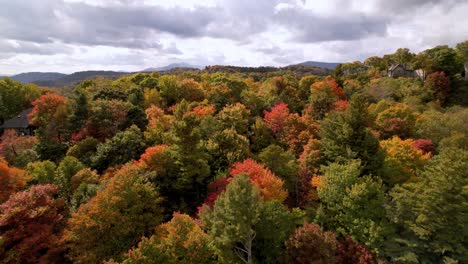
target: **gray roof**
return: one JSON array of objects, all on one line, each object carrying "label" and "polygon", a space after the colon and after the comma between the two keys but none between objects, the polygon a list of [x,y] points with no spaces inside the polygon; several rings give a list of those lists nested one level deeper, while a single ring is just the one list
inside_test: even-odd
[{"label": "gray roof", "polygon": [[28,109],[24,110],[20,113],[11,119],[5,121],[1,128],[7,129],[18,128],[28,128],[26,127],[30,126],[28,116],[32,111],[32,107]]},{"label": "gray roof", "polygon": [[412,70],[408,65],[402,64],[395,64],[391,65],[389,69],[387,70],[392,71],[401,66],[404,70],[408,71],[412,71]]}]

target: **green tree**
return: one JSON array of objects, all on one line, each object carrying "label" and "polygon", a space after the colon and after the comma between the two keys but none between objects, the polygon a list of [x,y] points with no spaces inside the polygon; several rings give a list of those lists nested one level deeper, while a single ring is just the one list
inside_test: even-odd
[{"label": "green tree", "polygon": [[363,173],[365,174],[378,171],[381,166],[383,157],[380,152],[378,139],[371,133],[370,127],[370,121],[367,110],[367,106],[362,96],[354,95],[345,113],[334,113],[322,121],[320,129],[321,145],[321,151],[328,162],[344,162],[355,159],[359,159],[364,168]]},{"label": "green tree", "polygon": [[468,131],[468,122],[463,121],[468,119],[468,109],[464,108],[452,108],[454,109],[449,109],[444,112],[440,112],[435,110],[430,110],[423,113],[418,119],[416,123],[416,133],[419,138],[425,138],[429,139],[433,142],[435,146],[438,146],[442,139],[447,138],[455,134],[466,134],[466,131]]},{"label": "green tree", "polygon": [[149,238],[143,238],[138,247],[132,250],[128,253],[128,257],[124,260],[123,264],[149,263],[189,264],[196,263],[214,263],[214,252],[209,248],[210,239],[190,216],[184,214],[174,213],[172,220],[157,227],[154,235]]},{"label": "green tree", "polygon": [[413,59],[414,59],[415,55],[413,53],[412,54],[408,48],[398,48],[394,54],[392,54],[394,61],[394,63],[405,64],[410,64]]},{"label": "green tree", "polygon": [[374,179],[369,176],[359,177],[362,169],[359,161],[351,161],[350,163],[341,165],[342,164],[333,163],[326,167],[322,167],[323,176],[321,176],[317,194],[322,202],[315,220],[326,228],[337,232],[343,235],[350,235],[354,240],[365,244],[378,253],[382,253],[382,249],[387,236],[392,232],[391,225],[389,225],[386,218],[385,203],[385,194],[381,181]]},{"label": "green tree", "polygon": [[70,105],[70,114],[68,118],[69,129],[73,132],[79,131],[84,125],[89,115],[89,110],[88,99],[86,94],[82,89],[77,89],[74,95],[74,99]]},{"label": "green tree", "polygon": [[236,103],[238,104],[229,105],[225,106],[217,115],[218,118],[221,122],[223,128],[234,128],[239,134],[244,135],[246,134],[249,122],[250,112],[242,103]]},{"label": "green tree", "polygon": [[461,59],[461,61],[465,63],[468,62],[468,39],[467,41],[461,42],[457,44],[455,49],[459,58]]},{"label": "green tree", "polygon": [[256,227],[256,236],[253,245],[253,247],[255,262],[262,263],[277,263],[284,256],[286,248],[285,247],[285,242],[293,232],[295,228],[303,223],[304,213],[300,210],[296,208],[291,211],[288,210],[284,205],[277,201],[270,201],[263,204],[260,215],[260,219]]},{"label": "green tree", "polygon": [[92,166],[99,171],[103,171],[110,166],[123,164],[131,160],[136,160],[145,149],[145,144],[143,135],[138,127],[133,126],[126,130],[118,133],[113,138],[109,139],[105,142],[98,145],[96,153],[91,158]]},{"label": "green tree", "polygon": [[28,164],[26,171],[27,171],[27,174],[31,176],[31,178],[30,182],[34,184],[50,184],[55,182],[55,173],[57,166],[51,161],[47,160],[45,161],[39,161]]},{"label": "green tree", "polygon": [[0,113],[0,122],[8,119],[19,113],[23,108],[23,98],[21,92],[21,83],[12,80],[8,78],[2,78],[0,81],[0,106],[2,106]]},{"label": "green tree", "polygon": [[99,141],[96,139],[92,137],[86,137],[86,138],[76,143],[68,149],[66,155],[69,156],[74,157],[78,159],[84,164],[88,166],[92,165],[91,159],[92,155],[96,152]]},{"label": "green tree", "polygon": [[256,234],[255,226],[259,223],[262,205],[258,189],[251,184],[248,175],[237,175],[228,186],[225,192],[220,195],[216,201],[213,209],[207,207],[202,211],[200,216],[204,223],[213,242],[215,252],[222,263],[228,263],[241,261],[244,263],[253,263],[253,244]]},{"label": "green tree", "polygon": [[399,233],[396,241],[399,246],[390,251],[394,261],[417,263],[464,263],[468,261],[467,236],[466,222],[467,218],[466,205],[468,201],[468,165],[466,161],[468,157],[468,151],[455,148],[448,148],[430,160],[429,164],[415,181],[406,183],[393,189],[390,193],[392,200],[389,208],[391,220],[398,226]]},{"label": "green tree", "polygon": [[72,195],[71,184],[71,180],[74,175],[85,167],[79,160],[70,156],[66,156],[60,163],[56,170],[55,184],[60,188],[60,193],[65,199],[70,200],[70,196]]},{"label": "green tree", "polygon": [[176,77],[171,75],[165,75],[158,78],[158,87],[160,90],[160,94],[162,98],[164,98],[168,106],[170,106],[176,103],[180,97],[179,90],[180,90],[177,81]]},{"label": "green tree", "polygon": [[157,174],[154,180],[165,199],[165,205],[169,210],[173,210],[191,214],[195,212],[197,206],[202,203],[205,198],[210,177],[209,155],[204,146],[205,142],[201,138],[201,134],[199,124],[199,120],[195,114],[183,114],[184,101],[182,101],[176,111],[177,121],[174,121],[170,131],[171,135],[171,145],[168,150],[168,155],[166,167],[164,173]]},{"label": "green tree", "polygon": [[457,54],[455,50],[451,48],[446,45],[440,45],[442,46],[437,46],[433,48],[423,51],[429,58],[431,58],[434,63],[434,71],[444,71],[447,75],[452,76],[462,71],[462,65],[461,61],[457,58]]},{"label": "green tree", "polygon": [[294,194],[293,199],[297,198],[298,194],[298,180],[299,165],[293,154],[289,153],[279,146],[273,144],[261,151],[258,156],[261,161],[265,165],[276,175],[285,181],[285,187],[288,189],[289,193]]},{"label": "green tree", "polygon": [[210,138],[207,143],[207,149],[213,160],[214,161],[210,163],[213,170],[222,171],[227,169],[231,165],[236,162],[242,161],[246,159],[250,156],[249,142],[247,138],[239,134],[232,128],[226,129],[219,132],[215,132]]},{"label": "green tree", "polygon": [[222,263],[255,263],[259,262],[266,263],[276,263],[282,255],[284,251],[284,242],[290,235],[296,226],[301,225],[304,214],[298,209],[290,211],[278,201],[263,202],[258,189],[250,183],[248,175],[240,174],[233,178],[232,182],[227,187],[226,191],[221,194],[217,199],[213,208],[205,207],[200,211],[200,216],[204,223],[213,242],[213,246],[218,259]]}]

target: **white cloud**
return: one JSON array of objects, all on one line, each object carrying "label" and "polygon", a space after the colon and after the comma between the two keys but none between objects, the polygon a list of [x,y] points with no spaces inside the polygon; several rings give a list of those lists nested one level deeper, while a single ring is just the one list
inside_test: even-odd
[{"label": "white cloud", "polygon": [[362,60],[369,56],[387,54],[401,47],[407,47],[416,52],[441,44],[454,45],[468,38],[468,2],[461,0],[338,0],[324,1],[302,0],[177,0],[173,1],[153,0],[120,0],[116,1],[98,0],[16,0],[3,3],[0,12],[0,73],[7,74],[29,71],[52,71],[69,72],[94,69],[135,71],[148,67],[156,67],[175,62],[186,62],[199,65],[226,64],[251,66],[268,65],[280,66],[308,60],[315,60],[337,62]]}]

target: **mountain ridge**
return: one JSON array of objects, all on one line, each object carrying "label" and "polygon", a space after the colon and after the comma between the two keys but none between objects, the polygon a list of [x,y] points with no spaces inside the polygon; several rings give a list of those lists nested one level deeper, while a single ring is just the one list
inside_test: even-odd
[{"label": "mountain ridge", "polygon": [[165,66],[159,67],[152,67],[144,69],[143,72],[161,71],[165,71],[170,70],[176,68],[187,68],[202,69],[206,66],[197,65],[193,65],[188,63],[182,62],[178,63],[172,63]]},{"label": "mountain ridge", "polygon": [[117,78],[126,75],[141,72],[148,72],[157,71],[163,74],[175,74],[182,71],[200,70],[209,72],[210,73],[221,71],[222,72],[271,72],[279,70],[298,70],[305,74],[309,73],[310,74],[322,75],[333,69],[341,63],[324,62],[310,61],[306,61],[301,63],[288,65],[281,67],[266,66],[254,67],[249,67],[226,65],[216,65],[206,66],[194,65],[184,62],[168,64],[168,65],[161,67],[147,68],[143,70],[134,72],[118,71],[101,71],[97,70],[81,71],[67,74],[56,72],[26,72],[14,75],[6,76],[0,76],[0,78],[7,77],[25,84],[28,83],[33,83],[42,86],[57,87],[61,87],[75,84],[84,80],[94,78],[101,76],[109,78]]},{"label": "mountain ridge", "polygon": [[[310,66],[311,66],[333,70],[341,63],[333,62],[328,62],[310,61],[306,61],[304,62],[303,62],[294,65],[305,65]],[[295,66],[293,65],[291,65],[291,66]]]}]

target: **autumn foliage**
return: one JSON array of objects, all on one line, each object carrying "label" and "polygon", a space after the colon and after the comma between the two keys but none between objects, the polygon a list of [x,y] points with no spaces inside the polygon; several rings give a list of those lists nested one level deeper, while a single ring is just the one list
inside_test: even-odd
[{"label": "autumn foliage", "polygon": [[437,100],[441,103],[444,103],[450,92],[451,87],[450,84],[450,80],[445,73],[446,72],[435,72],[433,73],[428,75],[425,81],[425,82],[424,86],[428,89],[432,91],[436,100]]},{"label": "autumn foliage", "polygon": [[30,190],[17,193],[11,196],[9,200],[0,206],[0,242],[0,259],[2,259],[2,263],[51,263],[47,261],[47,254],[54,250],[58,247],[60,235],[64,222],[64,213],[65,205],[64,201],[55,198],[58,193],[58,187],[48,184],[33,186]]},{"label": "autumn foliage", "polygon": [[362,244],[355,242],[351,237],[347,236],[345,239],[338,244],[337,255],[337,263],[342,264],[372,264],[376,262],[376,258],[374,254],[370,251],[368,247]]},{"label": "autumn foliage", "polygon": [[78,211],[72,215],[68,222],[68,226],[63,239],[66,244],[70,249],[69,257],[73,260],[80,263],[100,262],[112,258],[120,258],[122,253],[134,246],[140,237],[146,234],[161,221],[161,215],[162,209],[158,206],[161,200],[156,191],[150,184],[144,183],[140,169],[131,165],[127,165],[117,171],[107,184],[105,189],[101,191],[87,203],[80,206]]},{"label": "autumn foliage", "polygon": [[417,149],[423,152],[424,154],[431,153],[434,151],[434,147],[433,142],[429,139],[416,139],[418,140],[414,140],[412,146]]},{"label": "autumn foliage", "polygon": [[179,263],[183,264],[200,263],[209,263],[213,258],[213,253],[209,246],[209,238],[190,216],[178,213],[174,213],[171,221],[160,225],[155,230],[155,234],[149,238],[143,238],[138,247],[128,252],[126,263]]},{"label": "autumn foliage", "polygon": [[0,154],[8,163],[12,164],[15,160],[23,151],[31,149],[38,142],[37,138],[30,136],[21,136],[14,130],[6,130],[3,134],[0,139]]},{"label": "autumn foliage", "polygon": [[27,178],[24,171],[10,166],[4,161],[0,159],[0,204],[8,199],[10,195],[22,189],[26,184]]},{"label": "autumn foliage", "polygon": [[60,95],[53,93],[49,93],[44,95],[43,95],[37,99],[32,103],[33,109],[29,116],[31,123],[32,124],[39,127],[42,127],[46,125],[51,121],[56,119],[59,108],[64,107],[68,103],[68,99]]},{"label": "autumn foliage", "polygon": [[315,224],[304,224],[303,226],[296,229],[293,235],[286,241],[287,255],[288,260],[292,263],[296,263],[305,264],[309,263],[318,264],[323,264],[336,263],[336,251],[338,244],[335,233],[325,231],[319,226]]},{"label": "autumn foliage", "polygon": [[166,154],[166,151],[170,148],[166,145],[155,145],[157,146],[150,147],[146,149],[144,153],[140,156],[140,160],[137,163],[138,166],[147,169],[161,173],[163,173],[165,169],[165,164],[167,164],[168,158]]},{"label": "autumn foliage", "polygon": [[204,201],[203,205],[198,208],[198,212],[203,209],[203,206],[208,206],[212,208],[216,200],[220,194],[226,190],[227,185],[231,182],[232,178],[223,176],[218,178],[212,182],[208,185],[208,194],[205,200]]},{"label": "autumn foliage", "polygon": [[265,111],[264,114],[264,121],[273,132],[276,136],[277,135],[283,132],[283,130],[287,123],[289,118],[289,112],[288,105],[285,103],[279,103],[272,107],[270,111]]},{"label": "autumn foliage", "polygon": [[234,163],[230,170],[230,175],[233,177],[240,174],[244,173],[248,175],[250,179],[250,182],[259,188],[261,194],[266,201],[272,200],[276,200],[282,202],[287,198],[288,193],[283,187],[284,181],[276,176],[268,169],[264,166],[258,163],[251,159],[247,159],[242,162]]}]

